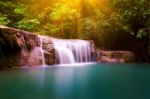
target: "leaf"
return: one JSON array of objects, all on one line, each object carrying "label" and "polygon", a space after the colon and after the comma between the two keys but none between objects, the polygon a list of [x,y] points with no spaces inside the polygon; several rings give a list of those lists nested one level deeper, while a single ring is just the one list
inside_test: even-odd
[{"label": "leaf", "polygon": [[137,38],[141,38],[147,34],[144,28],[143,29],[139,29],[137,33],[137,37],[136,35]]},{"label": "leaf", "polygon": [[15,13],[20,14],[24,14],[27,9],[24,5],[21,5],[17,6],[14,10]]}]

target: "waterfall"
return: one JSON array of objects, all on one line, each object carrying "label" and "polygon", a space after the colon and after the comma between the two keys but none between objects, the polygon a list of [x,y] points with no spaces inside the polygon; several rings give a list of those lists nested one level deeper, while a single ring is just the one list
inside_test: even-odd
[{"label": "waterfall", "polygon": [[91,55],[92,57],[91,51],[92,53],[91,49],[91,45],[89,41],[81,40],[67,40],[57,39],[53,39],[54,49],[55,47],[56,52],[56,56],[59,60],[60,65],[61,64],[65,64],[80,63],[87,62],[91,62],[92,60]]},{"label": "waterfall", "polygon": [[43,47],[43,37],[41,36],[39,36],[40,44],[40,48],[42,60],[42,65],[45,66],[46,65],[45,60]]}]

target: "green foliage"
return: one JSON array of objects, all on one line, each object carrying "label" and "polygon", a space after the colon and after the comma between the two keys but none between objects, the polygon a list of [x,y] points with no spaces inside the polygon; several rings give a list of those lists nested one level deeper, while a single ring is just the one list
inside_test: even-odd
[{"label": "green foliage", "polygon": [[0,12],[0,25],[6,25],[10,22],[7,17],[6,15],[2,15]]},{"label": "green foliage", "polygon": [[108,15],[104,14],[100,9],[93,9],[93,14],[90,15],[85,17],[83,20],[83,30],[85,33],[84,37],[94,40],[97,44],[99,46],[101,46],[107,48],[111,48],[109,47],[114,46],[115,48],[115,44],[113,43],[115,40],[119,40],[122,36],[123,35],[129,35],[131,34],[135,39],[137,38],[141,39],[145,37],[149,32],[150,28],[148,24],[150,23],[150,15],[149,10],[150,12],[149,0],[113,0],[111,1],[112,3],[113,11]]},{"label": "green foliage", "polygon": [[[103,31],[102,30],[101,26],[103,25],[104,21],[104,16],[97,8],[94,12],[94,14],[92,16],[84,18],[82,21],[83,24],[82,31],[84,31],[84,34],[82,36],[86,39],[90,39],[94,40],[98,43],[102,43],[101,42],[102,39],[98,39],[102,37],[102,35],[101,35]],[[102,44],[97,44],[100,45]]]},{"label": "green foliage", "polygon": [[35,28],[36,30],[36,28],[40,23],[37,19],[33,19],[29,20],[24,19],[18,22],[16,27],[20,29],[26,30],[29,31],[33,31]]},{"label": "green foliage", "polygon": [[137,37],[136,35],[137,38],[141,38],[147,34],[146,30],[143,28],[144,29],[139,29],[137,33]]},{"label": "green foliage", "polygon": [[40,33],[45,34],[56,37],[61,38],[70,38],[77,37],[77,36],[76,32],[75,34],[77,27],[76,24],[78,18],[79,20],[79,16],[80,16],[76,9],[73,8],[67,4],[65,4],[63,2],[57,3],[53,8],[49,8],[49,7],[45,9],[46,10],[38,15],[38,19],[39,19],[41,23],[40,27],[42,27],[42,30],[39,30]]},{"label": "green foliage", "polygon": [[[74,32],[73,28],[75,28],[74,21],[72,20],[75,20],[79,15],[79,14],[76,9],[73,8],[67,4],[60,3],[56,4],[54,8],[53,8],[51,13],[50,16],[51,20],[56,21],[58,22],[55,24],[55,21],[53,25],[55,26],[50,25],[53,27],[51,31],[56,31],[56,29],[58,34],[58,32],[60,33],[60,37],[67,38],[72,38]],[[55,27],[56,26],[58,27]]]},{"label": "green foliage", "polygon": [[50,16],[52,20],[56,20],[65,19],[69,18],[70,19],[74,19],[72,18],[74,14],[76,17],[77,12],[76,9],[71,8],[69,5],[61,3],[57,3],[59,4],[56,4],[54,8],[53,8],[51,13]]},{"label": "green foliage", "polygon": [[125,32],[133,35],[134,37],[141,38],[147,35],[147,31],[149,30],[150,17],[150,13],[149,0],[109,0],[109,2],[112,6],[112,12],[106,15],[100,7],[92,7],[88,1],[86,2],[83,0],[80,1],[82,7],[81,8],[82,13],[80,12],[78,8],[73,7],[73,3],[75,3],[75,0],[74,2],[66,0],[53,0],[49,1],[45,0],[41,1],[35,0],[17,1],[19,0],[13,1],[11,0],[3,1],[4,0],[0,1],[0,24],[2,25],[6,25],[30,31],[35,32],[42,34],[46,34],[52,36],[66,38],[77,38],[94,39],[92,34],[95,33],[95,37],[98,39],[99,36],[102,40],[103,38],[103,34],[108,35],[112,33],[118,32],[123,33]]},{"label": "green foliage", "polygon": [[25,14],[25,13],[27,9],[25,5],[18,5],[20,6],[16,6],[15,10],[14,8],[14,13],[19,14]]},{"label": "green foliage", "polygon": [[149,0],[112,0],[116,11],[118,13],[123,17],[124,21],[124,23],[129,25],[130,29],[130,31],[133,31],[130,33],[136,36],[134,37],[141,38],[146,35],[147,35],[147,29],[149,29],[149,25],[148,27],[147,22],[149,22],[150,20],[150,11]]},{"label": "green foliage", "polygon": [[24,14],[25,8],[22,4],[18,5],[17,4],[16,2],[4,1],[0,1],[0,21],[1,25],[5,25],[9,26],[14,27],[16,23],[24,18]]}]

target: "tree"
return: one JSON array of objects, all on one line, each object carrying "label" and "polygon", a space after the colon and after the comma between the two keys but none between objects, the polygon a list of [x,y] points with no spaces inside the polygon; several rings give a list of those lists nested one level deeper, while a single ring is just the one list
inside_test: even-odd
[{"label": "tree", "polygon": [[3,25],[7,25],[13,27],[15,26],[15,23],[23,19],[24,17],[23,12],[25,9],[26,8],[22,5],[18,5],[16,3],[18,2],[11,2],[11,0],[9,1],[0,1],[0,24]]},{"label": "tree", "polygon": [[[148,54],[148,36],[150,29],[149,25],[150,21],[150,7],[149,3],[150,4],[149,0],[131,0],[133,1],[129,0],[112,0],[113,4],[115,8],[115,11],[121,15],[124,20],[124,24],[127,24],[128,26],[128,28],[129,32],[127,32],[131,34],[135,37],[138,38],[139,44],[144,45],[139,48],[140,50],[141,48],[141,52],[140,53],[144,55],[143,59],[145,59],[145,58]],[[149,60],[147,56],[146,60]]]},{"label": "tree", "polygon": [[146,35],[147,35],[147,30],[149,29],[148,24],[150,20],[150,9],[149,0],[131,0],[133,1],[127,0],[122,0],[122,2],[121,2],[118,0],[113,0],[113,3],[115,7],[115,9],[117,12],[118,14],[119,12],[120,16],[121,14],[124,20],[124,23],[129,24],[131,28],[130,28],[132,32],[131,34],[135,35],[137,38],[141,38]]}]

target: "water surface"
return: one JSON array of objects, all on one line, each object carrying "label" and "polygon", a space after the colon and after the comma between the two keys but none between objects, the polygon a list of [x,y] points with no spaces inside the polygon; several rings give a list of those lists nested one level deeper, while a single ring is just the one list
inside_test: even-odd
[{"label": "water surface", "polygon": [[83,66],[62,66],[38,68],[25,68],[9,70],[4,71],[0,71],[0,99],[150,99],[150,64],[86,64],[86,66],[82,65]]}]

